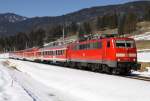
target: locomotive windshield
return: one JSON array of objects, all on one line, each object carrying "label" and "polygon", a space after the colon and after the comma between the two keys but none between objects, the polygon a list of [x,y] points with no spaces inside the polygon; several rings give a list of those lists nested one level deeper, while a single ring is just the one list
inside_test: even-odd
[{"label": "locomotive windshield", "polygon": [[135,46],[135,44],[133,40],[116,40],[116,47],[119,48],[134,48]]}]

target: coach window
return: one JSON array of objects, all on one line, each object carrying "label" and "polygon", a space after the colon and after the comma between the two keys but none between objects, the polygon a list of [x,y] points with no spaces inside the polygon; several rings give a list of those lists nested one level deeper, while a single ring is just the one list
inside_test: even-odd
[{"label": "coach window", "polygon": [[64,50],[61,51],[63,56],[64,53]]},{"label": "coach window", "polygon": [[79,48],[81,51],[82,49],[82,45],[80,43]]},{"label": "coach window", "polygon": [[61,55],[63,55],[63,50],[61,50]]},{"label": "coach window", "polygon": [[64,50],[62,50],[62,56],[64,54]]},{"label": "coach window", "polygon": [[61,55],[61,50],[59,50],[58,53],[58,55]]},{"label": "coach window", "polygon": [[59,50],[59,55],[62,55],[62,50]]},{"label": "coach window", "polygon": [[98,43],[96,42],[93,43],[93,48],[96,49],[94,48],[98,48]]},{"label": "coach window", "polygon": [[45,51],[45,55],[47,55],[47,51]]},{"label": "coach window", "polygon": [[86,45],[84,43],[82,46],[83,51],[86,47]]},{"label": "coach window", "polygon": [[87,47],[85,46],[87,45],[83,44],[83,50]]},{"label": "coach window", "polygon": [[73,48],[73,50],[76,50],[76,46],[78,45],[74,45]]},{"label": "coach window", "polygon": [[80,45],[80,50],[84,49],[83,48],[83,45]]},{"label": "coach window", "polygon": [[102,48],[102,42],[98,42],[98,48]]},{"label": "coach window", "polygon": [[58,50],[56,50],[56,55],[58,55]]},{"label": "coach window", "polygon": [[88,49],[88,44],[84,44],[84,48],[85,50]]},{"label": "coach window", "polygon": [[93,43],[90,43],[90,49],[93,49]]},{"label": "coach window", "polygon": [[56,52],[52,51],[52,55],[54,55],[54,53]]},{"label": "coach window", "polygon": [[77,45],[74,45],[74,49],[72,50],[77,50]]},{"label": "coach window", "polygon": [[79,48],[80,50],[79,45],[75,45],[75,50],[79,50]]},{"label": "coach window", "polygon": [[59,53],[59,55],[62,55],[62,50],[60,50]]},{"label": "coach window", "polygon": [[107,41],[107,48],[110,48],[110,41]]},{"label": "coach window", "polygon": [[80,45],[76,44],[75,46],[74,44],[74,50],[79,50],[80,49]]},{"label": "coach window", "polygon": [[63,50],[61,50],[61,55],[63,55]]},{"label": "coach window", "polygon": [[54,52],[50,51],[50,55],[54,54],[52,53]]},{"label": "coach window", "polygon": [[96,43],[94,41],[93,46],[94,50],[96,47]]},{"label": "coach window", "polygon": [[87,45],[87,49],[90,49],[90,44],[88,43]]}]

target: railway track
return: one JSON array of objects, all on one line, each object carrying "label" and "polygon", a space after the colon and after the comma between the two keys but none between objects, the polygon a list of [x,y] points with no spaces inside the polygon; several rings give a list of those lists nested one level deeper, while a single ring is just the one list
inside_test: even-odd
[{"label": "railway track", "polygon": [[136,76],[124,76],[127,78],[135,79],[139,80],[148,81],[150,82],[150,77],[147,77],[135,75]]},{"label": "railway track", "polygon": [[[123,77],[133,79],[141,80],[145,81],[149,81],[150,83],[150,77],[146,77],[137,75],[129,75],[127,76],[120,76]],[[6,65],[7,63],[7,65],[10,64],[6,62],[10,62],[9,61],[2,63]],[[17,69],[15,66],[11,66],[12,68]],[[83,70],[83,69],[82,68],[82,70]],[[18,69],[18,71],[19,71],[19,70]],[[117,75],[116,74],[116,76],[117,76]]]}]

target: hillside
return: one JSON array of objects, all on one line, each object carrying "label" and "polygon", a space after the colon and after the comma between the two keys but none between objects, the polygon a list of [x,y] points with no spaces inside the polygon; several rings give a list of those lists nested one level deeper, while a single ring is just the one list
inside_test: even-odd
[{"label": "hillside", "polygon": [[[5,14],[0,14],[0,35],[4,35],[6,36],[13,35],[19,32],[26,32],[31,30],[34,28],[41,27],[45,29],[49,28],[48,27],[60,24],[68,23],[73,22],[81,22],[89,20],[88,21],[97,17],[98,16],[111,15],[115,13],[119,14],[122,13],[127,14],[131,12],[136,14],[138,17],[138,19],[142,19],[145,13],[150,7],[150,1],[137,1],[135,2],[131,2],[123,4],[113,5],[104,6],[100,6],[89,8],[83,9],[79,11],[74,12],[60,16],[52,17],[38,17],[28,18],[24,17],[14,14],[9,13]],[[7,16],[9,17],[5,17],[5,19],[4,20],[4,16]]]},{"label": "hillside", "polygon": [[0,35],[9,35],[16,34],[13,32],[18,32],[17,26],[15,26],[16,23],[21,22],[27,19],[27,17],[24,17],[16,14],[10,13],[3,13],[5,14],[0,14]]}]

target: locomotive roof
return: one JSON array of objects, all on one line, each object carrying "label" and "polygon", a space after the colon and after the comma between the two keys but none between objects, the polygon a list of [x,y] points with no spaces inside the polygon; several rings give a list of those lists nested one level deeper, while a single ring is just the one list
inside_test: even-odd
[{"label": "locomotive roof", "polygon": [[79,44],[79,43],[83,44],[89,42],[87,43],[93,42],[107,40],[135,40],[133,38],[123,37],[112,37],[110,38],[106,38],[94,39],[82,41],[77,41],[73,43],[71,43],[71,45],[74,44]]},{"label": "locomotive roof", "polygon": [[112,38],[109,39],[114,39],[117,40],[115,39],[127,40],[135,40],[133,38],[123,37],[116,37]]}]

